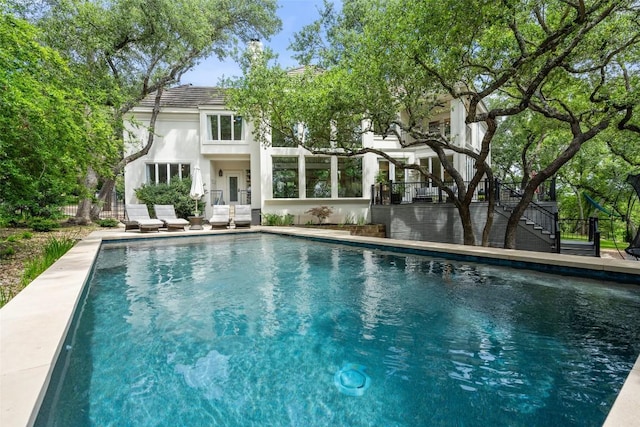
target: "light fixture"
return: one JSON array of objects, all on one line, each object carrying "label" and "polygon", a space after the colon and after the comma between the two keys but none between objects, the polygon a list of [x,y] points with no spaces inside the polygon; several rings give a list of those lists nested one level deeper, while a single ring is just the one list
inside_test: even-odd
[{"label": "light fixture", "polygon": [[223,176],[223,172],[221,168],[218,173],[218,176],[221,177]]}]

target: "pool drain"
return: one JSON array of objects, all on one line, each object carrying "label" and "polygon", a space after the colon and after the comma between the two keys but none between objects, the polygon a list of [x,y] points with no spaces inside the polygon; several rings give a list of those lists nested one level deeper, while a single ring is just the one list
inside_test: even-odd
[{"label": "pool drain", "polygon": [[353,363],[348,363],[334,374],[334,382],[339,391],[350,396],[362,396],[364,392],[370,385],[371,379],[365,372],[366,368],[365,366]]}]

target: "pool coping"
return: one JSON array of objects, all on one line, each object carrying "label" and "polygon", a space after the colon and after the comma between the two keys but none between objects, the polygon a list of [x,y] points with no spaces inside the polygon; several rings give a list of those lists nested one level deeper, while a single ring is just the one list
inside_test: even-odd
[{"label": "pool coping", "polygon": [[[147,239],[205,236],[235,233],[261,233],[284,235],[316,240],[392,250],[407,253],[416,253],[463,260],[484,262],[543,270],[551,267],[553,273],[563,272],[584,273],[595,278],[623,277],[640,283],[640,262],[481,247],[357,236],[351,236],[347,231],[292,227],[256,227],[248,229],[149,233],[125,232],[121,229],[97,231],[77,243],[70,251],[36,279],[0,310],[0,426],[32,426],[47,389],[52,372],[78,304],[81,300],[84,287],[90,276],[93,264],[103,243]],[[640,426],[640,356],[629,374],[606,419],[604,426]]]}]

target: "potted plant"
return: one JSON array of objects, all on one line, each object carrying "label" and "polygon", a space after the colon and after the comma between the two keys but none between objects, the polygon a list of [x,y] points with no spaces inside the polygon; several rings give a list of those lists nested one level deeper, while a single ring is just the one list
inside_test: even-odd
[{"label": "potted plant", "polygon": [[402,183],[396,183],[392,185],[391,203],[394,204],[399,204],[401,203],[404,196],[405,190],[405,185]]}]

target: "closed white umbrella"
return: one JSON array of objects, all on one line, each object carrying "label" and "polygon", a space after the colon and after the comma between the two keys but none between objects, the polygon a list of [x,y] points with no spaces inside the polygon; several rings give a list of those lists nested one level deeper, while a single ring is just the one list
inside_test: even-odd
[{"label": "closed white umbrella", "polygon": [[204,187],[200,169],[197,165],[194,169],[192,183],[190,191],[190,197],[195,200],[196,203],[195,216],[198,216],[199,212],[198,211],[198,200],[204,196]]}]

